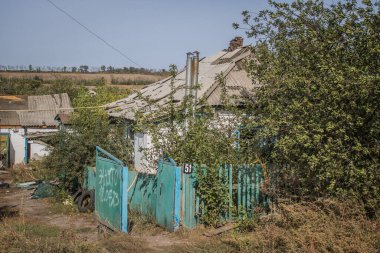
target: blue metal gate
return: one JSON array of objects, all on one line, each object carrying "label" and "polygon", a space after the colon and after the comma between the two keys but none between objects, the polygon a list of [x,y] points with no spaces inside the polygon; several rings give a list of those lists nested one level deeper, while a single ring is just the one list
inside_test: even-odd
[{"label": "blue metal gate", "polygon": [[123,162],[104,150],[96,146],[96,171],[95,194],[95,213],[99,222],[113,230],[124,232],[128,232],[127,220],[128,218],[128,193],[127,189],[128,185],[128,168],[124,166]]},{"label": "blue metal gate", "polygon": [[181,170],[171,158],[166,159],[168,160],[161,159],[158,164],[157,177],[156,214],[156,222],[160,225],[167,228],[171,231],[175,231],[179,228],[180,218],[180,194],[181,174]]},{"label": "blue metal gate", "polygon": [[170,231],[174,231],[178,229],[180,224],[180,196],[181,174],[181,170],[171,158],[166,157],[159,160],[157,168],[157,174],[155,175],[142,173],[130,172],[130,178],[129,182],[131,189],[129,193],[130,209],[138,211],[142,215],[152,215],[155,219],[156,223]]}]

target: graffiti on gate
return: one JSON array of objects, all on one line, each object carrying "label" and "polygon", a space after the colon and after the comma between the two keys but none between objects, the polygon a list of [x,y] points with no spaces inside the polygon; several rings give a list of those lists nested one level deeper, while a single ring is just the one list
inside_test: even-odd
[{"label": "graffiti on gate", "polygon": [[114,186],[120,181],[120,170],[114,167],[110,167],[112,168],[101,168],[97,171],[97,175],[99,178],[99,201],[111,207],[115,207],[119,205],[120,203],[120,192],[116,190]]}]

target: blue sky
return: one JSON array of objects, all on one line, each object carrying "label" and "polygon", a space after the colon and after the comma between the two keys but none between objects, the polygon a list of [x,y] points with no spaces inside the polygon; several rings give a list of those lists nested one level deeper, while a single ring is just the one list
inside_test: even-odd
[{"label": "blue sky", "polygon": [[[227,47],[229,41],[235,36],[239,35],[244,37],[244,32],[231,29],[233,22],[241,21],[241,14],[242,10],[258,11],[268,6],[266,0],[196,0],[190,1],[176,0],[107,0],[51,0],[143,67],[160,69],[166,68],[173,63],[181,67],[185,65],[186,52],[196,50],[200,51],[201,57],[212,54]],[[55,8],[47,0],[0,0],[0,64],[7,65],[62,66],[76,66],[84,64],[91,66],[109,65],[116,66],[134,66],[133,64],[114,51]],[[250,42],[245,38],[245,44]]]}]

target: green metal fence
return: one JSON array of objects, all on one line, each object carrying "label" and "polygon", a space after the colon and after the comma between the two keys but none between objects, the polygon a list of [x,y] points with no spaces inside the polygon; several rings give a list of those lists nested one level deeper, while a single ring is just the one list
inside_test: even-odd
[{"label": "green metal fence", "polygon": [[128,230],[127,221],[128,211],[128,194],[127,190],[128,182],[128,168],[118,159],[104,150],[96,146],[96,166],[95,199],[95,213],[100,223],[108,227],[113,230],[127,232]]},{"label": "green metal fence", "polygon": [[[262,167],[258,164],[244,164],[239,166],[225,165],[219,166],[219,179],[225,186],[229,196],[227,205],[220,210],[220,220],[222,221],[231,222],[240,220],[243,218],[254,218],[254,213],[256,208],[266,205],[266,198],[261,190],[264,181],[263,178]],[[181,213],[182,223],[185,228],[194,228],[197,224],[201,223],[202,217],[202,205],[204,205],[204,201],[196,194],[197,186],[196,171],[196,167],[191,174],[187,174],[182,171],[182,209]],[[203,173],[207,173],[207,167],[202,168]]]},{"label": "green metal fence", "polygon": [[181,210],[182,224],[185,228],[194,228],[198,223],[198,215],[196,211],[199,209],[195,207],[196,203],[197,200],[199,206],[199,198],[196,197],[196,186],[197,182],[195,172],[188,174],[183,171],[182,172],[182,206]]},{"label": "green metal fence", "polygon": [[154,218],[157,224],[171,231],[175,231],[179,228],[180,220],[180,190],[181,176],[180,169],[173,160],[169,158],[159,160],[156,175],[132,172],[129,172],[129,184],[131,188],[129,192],[130,209],[138,212],[143,215],[148,215]]},{"label": "green metal fence", "polygon": [[129,207],[131,210],[139,212],[140,214],[155,217],[156,211],[155,207],[156,199],[156,193],[157,183],[156,176],[152,174],[138,173],[135,171],[129,171],[129,184],[130,190],[128,194],[129,200]]},{"label": "green metal fence", "polygon": [[96,188],[96,168],[88,166],[86,168],[86,172],[84,177],[83,188],[83,189],[88,190],[95,190]]},{"label": "green metal fence", "polygon": [[[135,210],[144,215],[148,215],[154,218],[157,224],[171,231],[177,230],[181,224],[186,228],[193,228],[202,221],[202,207],[206,203],[197,194],[197,185],[196,168],[190,171],[186,168],[182,171],[171,158],[165,157],[158,162],[156,175],[139,173],[128,170],[121,161],[97,146],[96,163],[96,171],[89,167],[87,173],[87,187],[91,186],[95,180],[95,212],[100,222],[114,230],[127,232],[128,204],[131,211]],[[257,207],[266,205],[266,198],[261,190],[264,181],[262,167],[258,164],[246,164],[237,166],[227,165],[219,166],[218,180],[222,182],[229,197],[226,204],[219,212],[221,222],[231,222],[240,220],[244,218],[253,218]],[[207,167],[201,167],[202,172],[207,174]]]}]

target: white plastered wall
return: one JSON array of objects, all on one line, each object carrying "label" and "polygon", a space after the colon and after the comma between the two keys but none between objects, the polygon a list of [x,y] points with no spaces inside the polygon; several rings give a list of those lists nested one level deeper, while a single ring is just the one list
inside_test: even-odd
[{"label": "white plastered wall", "polygon": [[[25,133],[23,128],[1,128],[0,132],[5,133],[10,133],[10,161],[11,165],[22,163],[24,162],[25,152]],[[38,159],[49,154],[46,146],[41,143],[36,143],[32,141],[29,141],[30,145],[30,155],[29,159]],[[27,134],[36,133],[57,132],[59,129],[51,128],[44,129],[34,128],[27,128]]]},{"label": "white plastered wall", "polygon": [[153,165],[150,165],[146,156],[146,150],[152,148],[152,137],[150,134],[146,133],[135,133],[134,136],[134,165],[136,170],[140,172],[145,172],[147,173],[154,172],[156,169],[151,166]]}]

